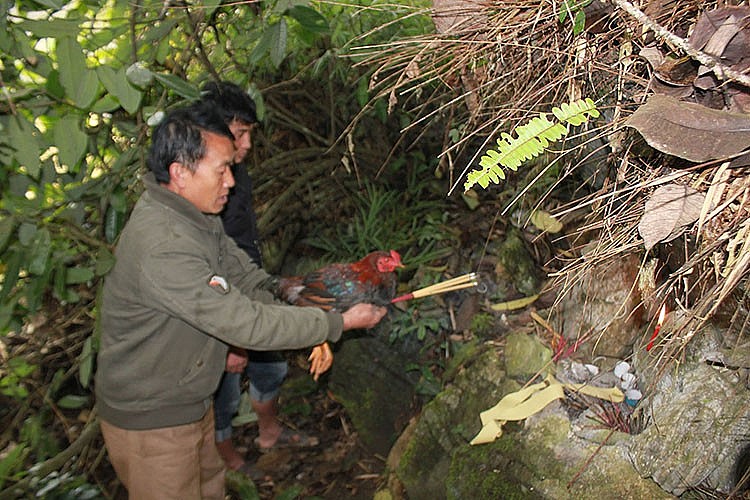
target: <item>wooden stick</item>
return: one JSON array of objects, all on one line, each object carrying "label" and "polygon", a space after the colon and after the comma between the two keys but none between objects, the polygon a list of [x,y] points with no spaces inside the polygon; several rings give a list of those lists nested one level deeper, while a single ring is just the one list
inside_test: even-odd
[{"label": "wooden stick", "polygon": [[476,272],[467,274],[425,287],[407,294],[394,298],[390,303],[394,303],[428,296],[471,287],[477,286],[478,282],[478,278]]}]

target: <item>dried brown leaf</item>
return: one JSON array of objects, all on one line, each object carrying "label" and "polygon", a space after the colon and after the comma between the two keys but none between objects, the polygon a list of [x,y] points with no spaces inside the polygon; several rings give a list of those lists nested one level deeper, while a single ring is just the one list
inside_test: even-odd
[{"label": "dried brown leaf", "polygon": [[669,96],[655,94],[627,120],[626,125],[635,128],[645,139],[649,145],[662,152],[695,162],[703,162],[716,159],[725,159],[744,151],[750,144],[750,115],[734,113],[711,109],[692,103],[684,102]]},{"label": "dried brown leaf", "polygon": [[705,195],[685,185],[669,184],[660,187],[653,193],[645,205],[645,210],[638,227],[639,233],[644,241],[644,245],[647,251],[660,242],[668,242],[680,236],[684,231],[686,226],[698,220],[704,203]]},{"label": "dried brown leaf", "polygon": [[[736,6],[717,9],[703,13],[699,18],[689,40],[690,45],[694,48],[722,58],[733,64],[739,59],[748,55],[747,45],[750,41],[746,35],[748,31],[747,27],[750,16],[750,6]],[[735,37],[739,32],[741,37]]]}]

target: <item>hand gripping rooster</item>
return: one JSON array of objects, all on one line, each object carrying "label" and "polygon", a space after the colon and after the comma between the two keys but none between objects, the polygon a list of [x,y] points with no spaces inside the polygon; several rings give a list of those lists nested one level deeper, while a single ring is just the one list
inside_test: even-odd
[{"label": "hand gripping rooster", "polygon": [[[357,262],[349,263],[336,263],[328,265],[302,276],[279,278],[277,296],[293,305],[318,307],[327,311],[343,312],[357,303],[370,303],[380,306],[387,306],[395,296],[398,281],[395,269],[404,267],[399,253],[394,250],[372,252]],[[314,347],[309,359],[311,363],[310,372],[315,380],[332,366],[333,355],[327,342]]]}]

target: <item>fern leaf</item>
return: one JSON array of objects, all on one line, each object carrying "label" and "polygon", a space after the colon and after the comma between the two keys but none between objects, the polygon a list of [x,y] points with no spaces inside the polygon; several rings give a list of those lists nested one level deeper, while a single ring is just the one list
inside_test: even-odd
[{"label": "fern leaf", "polygon": [[590,119],[600,116],[592,99],[587,99],[566,103],[552,109],[552,113],[557,120],[557,123],[551,121],[545,113],[516,128],[516,138],[503,131],[497,141],[497,150],[489,149],[481,156],[479,164],[482,169],[469,172],[463,188],[467,191],[477,184],[484,188],[488,187],[490,182],[497,183],[506,178],[502,167],[515,171],[524,162],[534,158],[542,153],[550,144],[559,140],[568,133],[568,129],[564,124],[577,127]]},{"label": "fern leaf", "polygon": [[599,117],[599,113],[595,106],[594,102],[589,97],[584,100],[580,100],[569,104],[565,103],[558,108],[553,108],[552,112],[560,122],[566,122],[574,126],[578,126],[587,121],[589,117],[594,118]]}]

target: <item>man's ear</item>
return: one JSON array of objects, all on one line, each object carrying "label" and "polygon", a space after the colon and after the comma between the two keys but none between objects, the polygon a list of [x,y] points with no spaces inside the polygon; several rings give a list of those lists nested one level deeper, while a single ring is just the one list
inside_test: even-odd
[{"label": "man's ear", "polygon": [[187,169],[182,167],[184,166],[178,162],[172,162],[169,166],[168,170],[170,175],[170,183],[174,183],[174,184],[179,186],[183,186],[184,182],[184,178],[186,174]]}]

